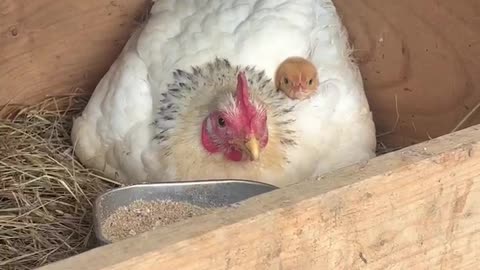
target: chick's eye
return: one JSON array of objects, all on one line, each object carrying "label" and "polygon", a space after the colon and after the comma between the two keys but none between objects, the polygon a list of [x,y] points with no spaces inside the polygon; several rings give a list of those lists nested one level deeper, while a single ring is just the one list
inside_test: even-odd
[{"label": "chick's eye", "polygon": [[284,78],[284,83],[287,84],[289,83],[289,80],[286,78]]},{"label": "chick's eye", "polygon": [[313,81],[313,79],[310,79],[308,83],[310,85],[312,85]]},{"label": "chick's eye", "polygon": [[220,127],[224,127],[225,125],[225,120],[224,119],[220,117],[219,119],[218,117],[218,123]]}]

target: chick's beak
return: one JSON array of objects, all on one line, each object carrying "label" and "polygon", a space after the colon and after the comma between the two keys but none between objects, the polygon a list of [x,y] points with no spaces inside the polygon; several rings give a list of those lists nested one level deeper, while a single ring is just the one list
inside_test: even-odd
[{"label": "chick's beak", "polygon": [[260,149],[258,140],[254,137],[252,137],[245,143],[245,147],[247,151],[246,151],[249,156],[251,161],[253,161],[258,160],[259,156],[259,151]]},{"label": "chick's beak", "polygon": [[295,92],[304,92],[306,88],[306,85],[304,83],[300,82],[297,83],[296,83],[292,86],[292,90]]}]

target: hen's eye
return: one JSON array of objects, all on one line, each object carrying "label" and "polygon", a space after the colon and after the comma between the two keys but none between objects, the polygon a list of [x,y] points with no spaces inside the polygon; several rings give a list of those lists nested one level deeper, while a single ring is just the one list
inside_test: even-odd
[{"label": "hen's eye", "polygon": [[310,85],[312,85],[313,81],[313,79],[310,79],[308,83]]},{"label": "hen's eye", "polygon": [[219,119],[218,117],[218,123],[220,127],[224,127],[225,125],[225,120],[224,119],[220,117]]},{"label": "hen's eye", "polygon": [[284,78],[284,83],[287,84],[289,83],[289,80],[286,78]]}]

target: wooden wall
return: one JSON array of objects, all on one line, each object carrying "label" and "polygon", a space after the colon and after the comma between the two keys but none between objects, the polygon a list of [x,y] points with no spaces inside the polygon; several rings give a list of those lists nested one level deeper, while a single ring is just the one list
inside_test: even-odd
[{"label": "wooden wall", "polygon": [[[366,90],[377,125],[378,133],[385,133],[396,127],[395,132],[378,138],[388,146],[405,146],[450,132],[471,109],[480,102],[480,55],[480,2],[476,0],[406,0],[402,1],[388,0],[365,0],[359,1],[333,0],[337,7],[350,33],[364,78]],[[0,0],[0,105],[7,103],[33,103],[47,96],[68,92],[76,88],[82,88],[91,91],[118,54],[136,24],[135,19],[144,12],[148,0],[66,0],[62,1],[48,0]],[[475,113],[465,126],[480,122],[480,113]],[[395,126],[398,111],[399,119]]]},{"label": "wooden wall", "polygon": [[135,29],[136,23],[135,18],[140,17],[148,0],[34,0],[0,0],[0,104],[10,103],[34,103],[44,98],[48,95],[55,95],[71,91],[76,88],[82,88],[92,91],[96,84],[106,71],[123,47],[131,32]]},{"label": "wooden wall", "polygon": [[[407,145],[451,132],[455,127],[480,101],[480,35],[480,2],[476,0],[460,0],[456,1],[446,0],[364,0],[360,1],[334,0],[351,36],[364,80],[366,90],[380,134],[392,130],[395,126],[397,116],[396,107],[400,117],[396,133],[378,139],[390,145]],[[462,127],[480,123],[480,110],[469,119]],[[395,96],[397,96],[398,106],[395,106]]]}]

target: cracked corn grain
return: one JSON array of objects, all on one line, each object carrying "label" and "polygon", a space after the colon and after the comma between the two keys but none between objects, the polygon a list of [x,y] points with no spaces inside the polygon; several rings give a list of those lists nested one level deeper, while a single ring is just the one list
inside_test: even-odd
[{"label": "cracked corn grain", "polygon": [[174,223],[190,217],[201,215],[208,213],[209,209],[203,208],[184,202],[162,201],[148,201],[138,200],[127,206],[121,207],[106,219],[102,225],[102,232],[105,238],[112,242],[121,240],[149,231],[158,227]]}]

